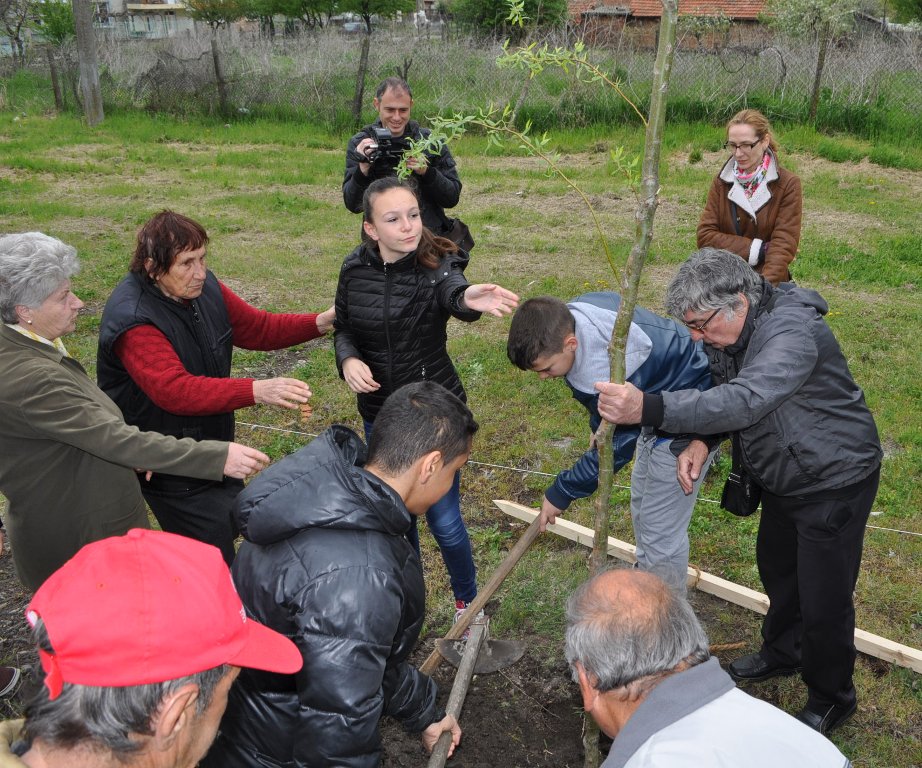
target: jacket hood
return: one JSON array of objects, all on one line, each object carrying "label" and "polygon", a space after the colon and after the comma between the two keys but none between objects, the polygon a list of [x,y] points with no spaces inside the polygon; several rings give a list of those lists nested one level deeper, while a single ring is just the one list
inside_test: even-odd
[{"label": "jacket hood", "polygon": [[376,531],[391,535],[403,535],[409,530],[412,518],[399,495],[381,479],[363,469],[366,458],[366,446],[353,431],[344,426],[334,425],[309,444],[260,473],[238,496],[235,513],[243,535],[251,543],[266,545],[288,538],[305,529],[318,528]]},{"label": "jacket hood", "polygon": [[819,293],[811,289],[798,288],[794,283],[782,283],[776,289],[763,277],[761,296],[757,306],[750,306],[747,313],[747,317],[739,337],[735,343],[726,347],[726,352],[733,355],[747,348],[760,316],[764,314],[764,309],[773,295],[777,294],[773,309],[780,307],[793,308],[807,308],[815,311],[822,316],[828,313],[828,304]]},{"label": "jacket hood", "polygon": [[[363,242],[352,251],[345,259],[342,267],[342,271],[360,266],[371,266],[379,270],[384,270],[384,263],[377,249],[371,243]],[[459,248],[459,250],[446,253],[442,258],[441,264],[436,269],[458,265],[462,271],[467,267],[470,258],[467,252]],[[388,264],[388,269],[394,271],[407,271],[417,268],[427,272],[432,271],[418,265],[414,251],[395,262]]]}]

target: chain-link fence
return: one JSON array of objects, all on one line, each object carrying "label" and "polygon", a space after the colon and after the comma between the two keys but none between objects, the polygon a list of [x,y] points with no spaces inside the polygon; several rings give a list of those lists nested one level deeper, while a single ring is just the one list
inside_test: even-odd
[{"label": "chain-link fence", "polygon": [[[136,39],[100,31],[99,59],[104,98],[108,109],[140,109],[177,114],[269,115],[309,120],[336,131],[353,126],[351,113],[362,35],[344,35],[338,28],[263,37],[256,31],[222,30],[213,41],[209,30],[203,28],[160,39]],[[448,25],[422,32],[406,24],[383,27],[374,32],[369,60],[368,89],[385,76],[407,70],[420,115],[475,110],[488,104],[515,104],[522,119],[531,119],[537,128],[633,120],[633,111],[617,95],[557,70],[549,70],[530,81],[526,73],[496,67],[500,43],[455,36]],[[674,117],[720,121],[744,106],[763,107],[773,118],[795,122],[806,118],[816,65],[816,48],[794,40],[775,39],[764,47],[728,46],[711,51],[678,49],[670,89],[670,108]],[[922,37],[898,37],[867,33],[829,49],[822,81],[819,125],[872,137],[882,132],[919,138],[922,109]],[[627,43],[591,49],[591,58],[622,81],[626,93],[644,110],[652,74],[653,51]],[[67,49],[54,52],[65,101],[72,105],[76,95],[75,52]],[[27,67],[47,74],[50,57],[33,48]],[[14,79],[6,82],[5,102],[15,103]],[[562,31],[548,43],[566,45],[573,41]]]}]

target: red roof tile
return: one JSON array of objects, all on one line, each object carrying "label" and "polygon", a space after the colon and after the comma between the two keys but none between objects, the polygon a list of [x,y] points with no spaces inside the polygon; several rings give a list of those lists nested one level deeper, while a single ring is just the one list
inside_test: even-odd
[{"label": "red roof tile", "polygon": [[[732,19],[756,19],[764,9],[765,0],[679,0],[679,15],[706,16],[724,15]],[[660,18],[662,11],[661,0],[617,0],[610,2],[603,0],[571,0],[569,7],[571,14],[578,14],[592,8],[598,9],[607,6],[612,6],[630,9],[630,16],[641,18]]]}]

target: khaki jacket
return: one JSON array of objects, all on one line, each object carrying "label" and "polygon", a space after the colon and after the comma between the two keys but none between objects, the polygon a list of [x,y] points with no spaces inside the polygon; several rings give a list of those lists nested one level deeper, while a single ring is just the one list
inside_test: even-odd
[{"label": "khaki jacket", "polygon": [[[714,179],[697,230],[697,246],[720,248],[736,253],[751,264],[750,255],[757,254],[763,241],[770,242],[764,263],[753,268],[774,285],[791,280],[789,266],[796,257],[801,232],[802,212],[802,192],[800,180],[796,175],[779,167],[773,157],[765,180],[751,199],[747,199],[741,187],[733,177],[733,162],[732,157]],[[737,223],[734,224],[731,203],[735,203]]]},{"label": "khaki jacket", "polygon": [[227,455],[227,443],[212,441],[179,440],[126,425],[117,406],[95,384],[77,361],[0,323],[0,491],[10,502],[4,519],[19,579],[32,591],[85,544],[138,527],[150,526],[134,468],[220,481]]},{"label": "khaki jacket", "polygon": [[11,752],[11,745],[20,738],[21,732],[25,721],[21,720],[7,721],[0,722],[0,768],[25,768],[26,764],[18,757]]}]

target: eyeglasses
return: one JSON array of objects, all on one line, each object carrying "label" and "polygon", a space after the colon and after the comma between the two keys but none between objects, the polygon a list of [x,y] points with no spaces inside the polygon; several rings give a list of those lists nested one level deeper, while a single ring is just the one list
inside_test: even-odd
[{"label": "eyeglasses", "polygon": [[703,333],[707,327],[718,313],[721,310],[718,308],[708,317],[703,322],[694,322],[696,321],[688,322],[683,319],[682,322],[688,329],[696,332]]},{"label": "eyeglasses", "polygon": [[738,144],[733,142],[728,141],[723,144],[723,149],[734,152],[738,149],[742,148],[750,151],[760,144],[762,140],[760,140],[753,142],[742,142]]}]

